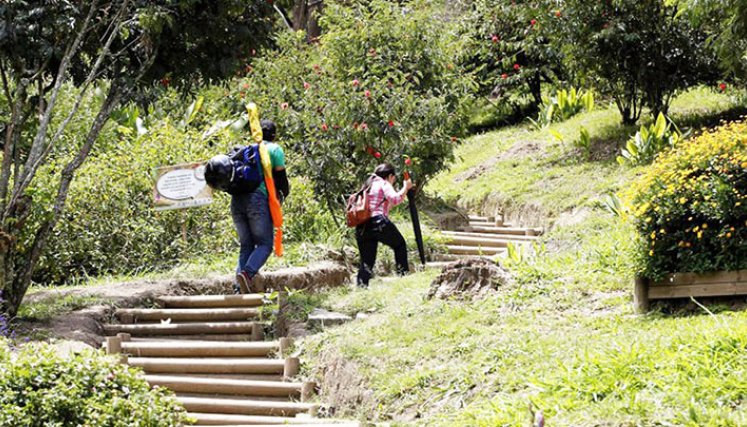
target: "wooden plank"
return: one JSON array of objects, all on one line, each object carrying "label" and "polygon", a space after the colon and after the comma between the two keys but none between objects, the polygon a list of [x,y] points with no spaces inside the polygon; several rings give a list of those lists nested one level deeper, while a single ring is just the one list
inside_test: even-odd
[{"label": "wooden plank", "polygon": [[673,298],[696,297],[711,297],[722,296],[747,295],[747,280],[741,282],[697,284],[669,286],[650,286],[648,297],[651,300]]},{"label": "wooden plank", "polygon": [[651,287],[660,286],[700,285],[705,284],[730,283],[747,281],[747,270],[740,270],[736,271],[724,271],[709,273],[679,273],[671,274],[661,281],[652,284]]}]

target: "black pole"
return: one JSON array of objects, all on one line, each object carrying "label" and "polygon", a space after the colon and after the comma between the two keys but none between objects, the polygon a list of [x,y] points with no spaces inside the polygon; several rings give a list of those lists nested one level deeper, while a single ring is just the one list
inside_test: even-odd
[{"label": "black pole", "polygon": [[[414,234],[421,262],[424,266],[426,263],[424,246],[418,212],[416,207],[415,200],[416,195],[414,189],[410,189],[407,194],[409,204],[409,208],[411,216],[413,227]],[[405,178],[409,180],[409,174],[405,173]]]}]

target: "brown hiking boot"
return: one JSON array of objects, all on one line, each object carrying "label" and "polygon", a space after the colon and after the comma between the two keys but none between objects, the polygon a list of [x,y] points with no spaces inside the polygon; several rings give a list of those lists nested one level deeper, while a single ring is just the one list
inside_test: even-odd
[{"label": "brown hiking boot", "polygon": [[236,282],[238,283],[241,294],[248,294],[252,292],[252,279],[246,271],[241,271],[236,277]]}]

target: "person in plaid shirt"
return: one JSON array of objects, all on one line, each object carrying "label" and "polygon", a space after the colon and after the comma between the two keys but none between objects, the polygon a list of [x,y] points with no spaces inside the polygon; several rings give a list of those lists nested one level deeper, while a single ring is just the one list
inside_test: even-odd
[{"label": "person in plaid shirt", "polygon": [[356,227],[356,238],[361,258],[357,281],[359,287],[367,288],[372,275],[379,241],[394,250],[397,272],[401,275],[406,274],[409,270],[406,242],[397,228],[388,218],[390,208],[397,205],[403,201],[408,190],[412,188],[412,183],[409,179],[404,181],[401,189],[397,192],[393,186],[396,180],[395,168],[389,164],[381,164],[375,168],[374,172],[366,182],[363,188],[368,188],[369,204],[371,211],[371,220]]}]

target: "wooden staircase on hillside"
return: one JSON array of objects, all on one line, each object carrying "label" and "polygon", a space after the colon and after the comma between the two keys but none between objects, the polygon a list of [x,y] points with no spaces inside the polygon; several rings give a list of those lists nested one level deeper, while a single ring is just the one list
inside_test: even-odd
[{"label": "wooden staircase on hillside", "polygon": [[470,215],[468,226],[458,227],[454,230],[442,230],[441,234],[448,239],[447,247],[448,251],[447,255],[440,257],[439,261],[452,261],[464,258],[475,257],[485,257],[506,256],[509,244],[519,245],[531,243],[544,231],[538,228],[515,227],[499,218]]},{"label": "wooden staircase on hillside", "polygon": [[192,418],[197,420],[196,426],[267,426],[274,425],[358,427],[359,423],[313,418],[319,406],[309,401],[314,389],[314,383],[291,381],[299,372],[299,358],[286,356],[292,341],[286,337],[275,341],[264,341],[263,325],[257,321],[264,297],[259,294],[239,295],[173,296],[158,299],[162,308],[150,309],[119,309],[114,314],[121,323],[104,325],[107,336],[105,347],[109,354],[121,354],[122,362],[142,369],[149,384],[171,389]]}]

